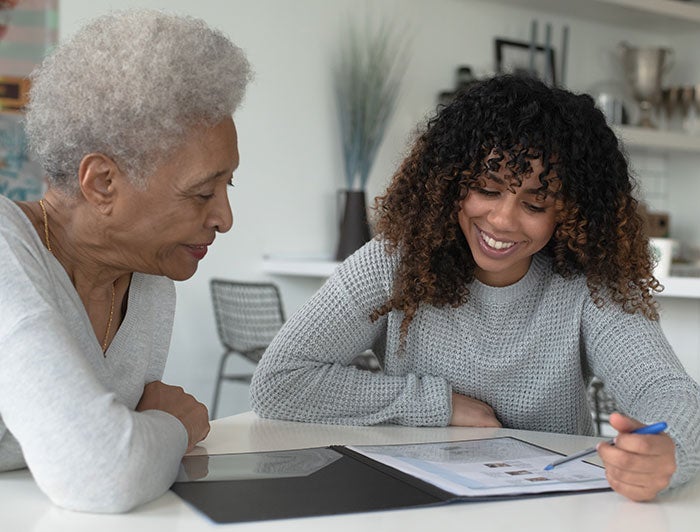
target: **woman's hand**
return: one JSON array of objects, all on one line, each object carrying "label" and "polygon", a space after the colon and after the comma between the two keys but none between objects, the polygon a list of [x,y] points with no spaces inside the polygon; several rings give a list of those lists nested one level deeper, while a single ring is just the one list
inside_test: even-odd
[{"label": "woman's hand", "polygon": [[651,501],[658,493],[669,485],[671,477],[676,470],[675,453],[675,444],[668,434],[663,433],[654,435],[628,434],[644,425],[638,421],[617,413],[610,415],[610,423],[619,433],[615,439],[615,446],[604,443],[598,444],[598,453],[605,466],[607,479],[614,490],[634,501]]},{"label": "woman's hand", "polygon": [[176,417],[184,426],[188,434],[188,451],[194,448],[197,443],[205,438],[209,432],[210,428],[207,407],[199,402],[191,395],[186,393],[181,387],[168,385],[160,381],[154,381],[146,385],[135,411],[156,410],[164,411]]},{"label": "woman's hand", "polygon": [[493,409],[487,404],[476,399],[452,392],[452,416],[450,421],[450,425],[458,426],[481,427],[501,427],[501,423],[496,418]]}]

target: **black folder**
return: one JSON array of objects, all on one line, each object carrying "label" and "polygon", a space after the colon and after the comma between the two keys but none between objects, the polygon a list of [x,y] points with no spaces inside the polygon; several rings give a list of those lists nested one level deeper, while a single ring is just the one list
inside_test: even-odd
[{"label": "black folder", "polygon": [[[184,457],[180,474],[172,489],[175,493],[217,523],[226,523],[317,516],[421,507],[465,500],[494,500],[515,497],[508,495],[464,498],[343,446],[294,450]],[[555,459],[559,454],[550,451]],[[538,493],[539,497],[552,493]],[[601,491],[597,488],[586,491]]]}]

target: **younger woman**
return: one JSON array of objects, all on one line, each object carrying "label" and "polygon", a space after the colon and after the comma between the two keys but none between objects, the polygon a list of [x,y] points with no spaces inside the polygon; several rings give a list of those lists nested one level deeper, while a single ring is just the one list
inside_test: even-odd
[{"label": "younger woman", "polygon": [[[700,389],[679,363],[661,330],[653,292],[659,290],[633,191],[634,184],[617,140],[590,97],[548,87],[538,81],[505,76],[479,82],[431,119],[378,204],[377,237],[344,262],[319,292],[285,326],[262,358],[251,387],[253,406],[260,416],[321,423],[492,426],[576,434],[594,433],[586,395],[587,385],[594,374],[603,380],[624,413],[611,416],[611,425],[621,433],[615,447],[603,444],[599,449],[612,488],[634,500],[651,500],[661,489],[687,481],[700,467]],[[357,369],[350,364],[354,356],[371,348],[383,367],[378,374]],[[669,424],[668,435],[627,434],[644,423],[664,420]]]}]

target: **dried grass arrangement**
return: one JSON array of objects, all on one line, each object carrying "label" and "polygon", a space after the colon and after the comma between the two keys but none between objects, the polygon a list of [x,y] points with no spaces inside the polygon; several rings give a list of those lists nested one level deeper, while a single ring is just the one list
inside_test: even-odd
[{"label": "dried grass arrangement", "polygon": [[367,21],[362,28],[357,24],[350,24],[341,43],[338,59],[333,72],[337,107],[342,143],[347,190],[364,190],[373,164],[398,98],[400,83],[407,67],[407,40],[386,22],[373,25]]}]

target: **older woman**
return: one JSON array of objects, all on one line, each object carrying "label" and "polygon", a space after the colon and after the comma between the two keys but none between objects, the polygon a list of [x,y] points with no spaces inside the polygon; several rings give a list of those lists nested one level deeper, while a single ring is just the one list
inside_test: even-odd
[{"label": "older woman", "polygon": [[34,75],[27,120],[29,141],[47,173],[49,186],[41,201],[16,204],[0,197],[0,471],[28,466],[41,489],[57,504],[77,511],[122,512],[162,494],[173,483],[182,454],[206,436],[209,428],[206,408],[183,390],[160,382],[169,346],[175,303],[174,281],[192,277],[218,232],[228,232],[233,222],[226,189],[238,164],[237,135],[231,116],[241,100],[250,75],[243,51],[201,21],[152,11],[132,11],[107,15],[89,24],[49,56]]}]

